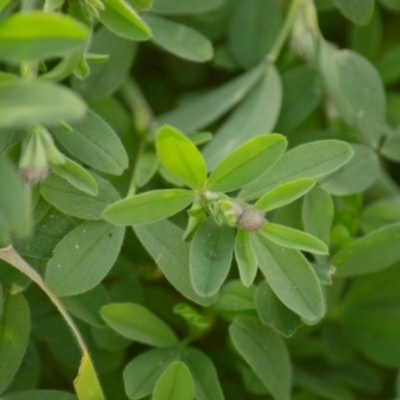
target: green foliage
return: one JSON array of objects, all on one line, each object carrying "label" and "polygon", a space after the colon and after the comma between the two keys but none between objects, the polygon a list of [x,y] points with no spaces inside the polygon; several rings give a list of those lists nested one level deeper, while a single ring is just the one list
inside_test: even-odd
[{"label": "green foliage", "polygon": [[400,14],[398,0],[129,0],[46,0],[39,2],[0,0],[0,400],[111,400],[336,399],[389,399],[399,397],[400,339],[399,299],[400,233],[400,192],[398,180],[400,153],[400,49],[397,36]]}]

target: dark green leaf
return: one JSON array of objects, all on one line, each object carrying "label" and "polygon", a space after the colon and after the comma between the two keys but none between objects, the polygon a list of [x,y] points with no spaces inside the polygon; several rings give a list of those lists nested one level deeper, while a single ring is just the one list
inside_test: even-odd
[{"label": "dark green leaf", "polygon": [[231,266],[234,243],[234,229],[227,226],[218,226],[212,217],[208,217],[197,230],[191,243],[190,252],[190,275],[192,284],[195,290],[198,294],[206,297],[214,295],[219,289],[225,280],[229,272]]},{"label": "dark green leaf", "polygon": [[153,0],[151,11],[160,14],[196,14],[206,12],[212,10],[221,6],[224,2],[224,0],[204,0],[200,1],[196,0],[186,0],[183,2],[179,0]]},{"label": "dark green leaf", "polygon": [[124,228],[116,227],[104,222],[87,222],[80,225],[63,238],[54,249],[54,254],[47,265],[46,274],[46,282],[51,289],[59,296],[70,296],[82,293],[96,286],[107,274],[113,265],[120,251],[125,232]]},{"label": "dark green leaf", "polygon": [[393,161],[397,162],[400,161],[400,128],[396,128],[392,133],[387,139],[384,143],[381,149],[382,154],[386,157]]},{"label": "dark green leaf", "polygon": [[385,199],[376,201],[371,204],[363,210],[360,221],[364,231],[368,233],[374,230],[384,227],[384,226],[394,222],[400,222],[400,199],[396,197],[397,198]]},{"label": "dark green leaf", "polygon": [[189,190],[177,189],[167,189],[165,190],[158,190],[147,192],[128,198],[118,201],[107,208],[103,213],[105,220],[111,223],[119,225],[134,225],[145,224],[168,218],[177,213],[189,205],[195,199],[195,193]]},{"label": "dark green leaf", "polygon": [[38,389],[36,390],[31,390],[21,391],[13,393],[9,393],[1,397],[0,396],[0,400],[77,400],[77,397],[73,394],[68,392],[64,392],[56,390],[50,390]]},{"label": "dark green leaf", "polygon": [[363,25],[367,24],[370,20],[372,16],[374,8],[374,4],[375,0],[333,0],[334,3],[344,15],[354,23],[356,24]]},{"label": "dark green leaf", "polygon": [[254,253],[251,247],[249,233],[243,230],[238,230],[236,234],[234,251],[235,259],[237,263],[239,271],[239,275],[242,283],[248,288],[253,282],[256,276],[258,269],[257,261]]},{"label": "dark green leaf", "polygon": [[273,329],[267,326],[263,326],[258,320],[244,317],[236,317],[233,323],[229,328],[229,334],[234,346],[239,353],[247,362],[258,377],[276,400],[289,400],[291,397],[291,368],[289,354],[284,341]]},{"label": "dark green leaf", "polygon": [[232,280],[223,285],[220,292],[220,295],[216,304],[216,308],[221,311],[227,312],[233,311],[235,312],[247,310],[253,310],[255,307],[254,299],[255,291],[253,286],[249,288],[244,286],[241,282],[236,280]]}]

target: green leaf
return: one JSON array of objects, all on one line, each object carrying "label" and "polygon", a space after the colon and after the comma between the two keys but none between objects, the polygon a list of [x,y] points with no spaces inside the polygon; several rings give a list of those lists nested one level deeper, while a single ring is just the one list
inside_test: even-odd
[{"label": "green leaf", "polygon": [[87,220],[95,220],[102,219],[102,213],[105,208],[119,199],[119,194],[109,181],[97,175],[93,175],[98,187],[98,193],[96,196],[90,195],[76,188],[66,181],[52,173],[41,185],[40,192],[44,199],[49,203],[64,213],[71,216]]},{"label": "green leaf", "polygon": [[235,312],[249,310],[254,310],[255,306],[254,299],[255,292],[254,287],[245,287],[240,281],[232,280],[224,284],[222,288],[221,287],[220,295],[216,304],[216,309],[220,311],[227,312]]},{"label": "green leaf", "polygon": [[85,25],[70,17],[59,13],[55,14],[35,11],[27,13],[16,13],[10,17],[1,21],[0,26],[0,59],[16,63],[26,61],[52,57],[64,56],[84,46],[89,37],[89,31]]},{"label": "green leaf", "polygon": [[8,244],[10,234],[14,234],[20,237],[25,237],[29,235],[32,229],[32,221],[30,213],[30,207],[29,194],[26,190],[22,181],[18,174],[14,169],[11,163],[4,157],[0,155],[0,180],[1,184],[4,189],[0,191],[0,248]]},{"label": "green leaf", "polygon": [[204,0],[200,1],[196,0],[186,0],[183,2],[179,0],[153,0],[151,11],[158,14],[163,14],[167,15],[172,14],[197,14],[206,12],[217,8],[224,4],[224,0]]},{"label": "green leaf", "polygon": [[164,349],[160,348],[158,349],[154,349],[141,354],[128,363],[124,370],[123,375],[125,391],[129,399],[137,400],[151,394],[158,380],[172,362],[179,361],[181,353],[181,348],[170,348]]},{"label": "green leaf", "polygon": [[257,273],[258,267],[256,258],[254,253],[251,247],[249,233],[243,230],[238,230],[236,234],[234,250],[235,259],[237,263],[239,271],[239,275],[242,283],[247,287],[248,287],[253,283]]},{"label": "green leaf", "polygon": [[385,199],[376,201],[366,207],[363,211],[360,218],[361,225],[364,231],[368,233],[374,230],[384,227],[384,226],[394,222],[400,222],[400,199],[396,197],[397,198]]},{"label": "green leaf", "polygon": [[273,165],[282,155],[286,149],[287,143],[286,139],[282,135],[276,134],[268,134],[253,138],[245,143],[222,160],[217,166],[211,174],[207,182],[207,189],[215,191],[228,192],[238,189],[251,182]]},{"label": "green leaf", "polygon": [[347,143],[335,140],[324,140],[322,141],[311,142],[297,147],[284,154],[278,162],[269,170],[243,189],[240,193],[240,198],[247,200],[252,200],[260,197],[266,192],[275,188],[285,183],[302,178],[317,178],[332,172],[336,170],[346,163],[353,155],[352,147]]},{"label": "green leaf", "polygon": [[0,397],[0,400],[77,400],[77,398],[74,394],[57,390],[51,390],[38,389],[34,390],[27,390],[10,393]]},{"label": "green leaf", "polygon": [[320,285],[315,272],[302,254],[297,250],[282,247],[274,244],[260,235],[252,235],[251,236],[251,244],[257,258],[259,267],[265,276],[271,288],[279,299],[290,309],[308,321],[314,321],[320,319],[324,314],[325,308]]},{"label": "green leaf", "polygon": [[378,146],[384,131],[385,122],[386,104],[384,88],[378,73],[372,64],[362,56],[350,50],[333,50],[328,44],[323,42],[321,46],[320,61],[321,68],[329,96],[334,102],[341,116],[345,121],[358,130],[369,143],[374,147]]},{"label": "green leaf", "polygon": [[400,260],[400,247],[398,243],[400,236],[400,223],[395,223],[372,232],[366,236],[359,239],[354,242],[349,246],[343,249],[333,256],[329,262],[337,268],[336,272],[338,276],[354,276],[379,271],[391,266],[396,262]]},{"label": "green leaf", "polygon": [[106,221],[118,225],[134,225],[145,224],[168,218],[182,210],[190,204],[195,199],[195,193],[189,190],[177,189],[168,189],[164,190],[157,190],[144,193],[118,201],[110,206],[103,212],[103,216]]},{"label": "green leaf", "polygon": [[400,127],[397,127],[392,133],[385,141],[383,145],[380,150],[381,150],[382,155],[383,155],[391,160],[396,162],[400,161]]},{"label": "green leaf", "polygon": [[269,133],[273,130],[279,114],[281,104],[282,92],[280,77],[276,68],[272,66],[263,69],[264,74],[261,81],[255,86],[244,100],[220,127],[216,133],[214,138],[210,143],[205,146],[203,153],[209,169],[213,169],[216,165],[219,162],[232,151],[248,140],[262,134]]},{"label": "green leaf", "polygon": [[125,231],[123,228],[113,226],[104,222],[98,221],[94,222],[87,222],[80,225],[63,238],[57,245],[54,250],[54,254],[47,265],[46,274],[46,284],[59,296],[70,296],[82,293],[94,287],[101,282],[110,270],[114,263],[120,251]]},{"label": "green leaf", "polygon": [[86,111],[85,103],[75,94],[70,90],[62,86],[36,80],[32,81],[15,80],[11,80],[0,84],[0,108],[2,111],[0,115],[0,127],[30,128],[34,125],[53,125],[61,120],[68,121],[76,120],[83,117]]},{"label": "green leaf", "polygon": [[155,347],[170,347],[176,345],[178,341],[177,337],[168,325],[146,308],[138,304],[130,303],[112,303],[102,307],[101,311],[101,315],[107,325],[124,337],[142,343]]},{"label": "green leaf", "polygon": [[329,251],[325,243],[316,237],[304,232],[291,228],[285,226],[267,222],[260,230],[259,232],[268,239],[280,246],[288,247],[318,254],[327,254]]},{"label": "green leaf", "polygon": [[331,195],[318,186],[316,186],[304,197],[302,213],[302,218],[305,232],[313,235],[321,240],[326,244],[329,244],[330,235],[334,213],[334,205]]},{"label": "green leaf", "polygon": [[300,317],[291,310],[284,306],[271,289],[267,282],[265,282],[259,286],[255,294],[255,304],[258,315],[262,323],[270,325],[279,333],[287,337],[293,335],[302,323]]},{"label": "green leaf", "polygon": [[212,44],[207,38],[197,31],[185,25],[160,17],[149,14],[142,17],[151,30],[152,34],[152,41],[157,45],[171,53],[181,58],[194,62],[204,62],[210,60],[213,55],[213,49]]},{"label": "green leaf", "polygon": [[134,226],[134,231],[143,245],[156,262],[168,281],[184,296],[194,302],[203,306],[207,306],[214,302],[214,298],[200,296],[194,291],[189,274],[189,244],[183,241],[182,238],[184,231],[166,220],[151,224],[139,226]]},{"label": "green leaf", "polygon": [[192,377],[188,368],[184,363],[177,361],[172,363],[171,363],[161,376],[157,382],[155,388],[152,398],[152,400],[194,400],[194,385]]},{"label": "green leaf", "polygon": [[11,294],[6,295],[3,307],[3,311],[0,315],[0,395],[4,392],[10,384],[20,365],[26,350],[29,338],[30,324],[30,313],[28,304],[25,299],[21,294],[11,295]]},{"label": "green leaf", "polygon": [[76,317],[95,327],[103,328],[106,326],[99,314],[102,306],[109,303],[109,297],[107,291],[103,285],[99,284],[92,289],[79,295],[62,298],[62,302],[68,311]]},{"label": "green leaf", "polygon": [[291,369],[289,353],[283,340],[272,328],[263,325],[256,319],[244,317],[236,317],[234,321],[229,328],[229,334],[235,348],[250,366],[253,371],[262,382],[276,400],[287,400],[291,399]]},{"label": "green leaf", "polygon": [[139,153],[137,157],[134,172],[135,181],[137,186],[141,187],[145,185],[154,175],[157,171],[159,165],[158,162],[157,156],[153,149],[149,151],[144,151]]},{"label": "green leaf", "polygon": [[178,107],[157,117],[159,124],[169,124],[184,132],[191,132],[203,128],[216,120],[244,98],[249,91],[257,82],[262,76],[264,69],[263,67],[257,67],[217,88],[200,95]]},{"label": "green leaf", "polygon": [[291,203],[304,195],[308,192],[314,187],[315,183],[314,179],[307,178],[303,178],[289,182],[275,188],[268,192],[259,199],[254,205],[254,207],[264,212],[267,212],[272,210],[286,205]]},{"label": "green leaf", "polygon": [[380,0],[380,3],[388,9],[394,12],[400,12],[400,4],[396,1],[398,0]]},{"label": "green leaf", "polygon": [[100,27],[93,35],[89,49],[91,52],[108,55],[108,62],[100,63],[91,63],[89,76],[83,80],[73,77],[72,82],[72,87],[79,92],[82,96],[90,101],[98,101],[110,98],[122,85],[128,77],[131,66],[138,46],[130,40],[121,37],[114,34],[105,27]]},{"label": "green leaf", "polygon": [[276,132],[291,132],[299,126],[317,107],[320,104],[322,95],[322,81],[320,73],[314,68],[308,65],[301,65],[286,71],[282,76],[282,89],[283,95],[281,111],[279,117],[276,128]]},{"label": "green leaf", "polygon": [[374,8],[374,4],[375,0],[332,0],[336,6],[342,13],[346,17],[354,23],[360,25],[364,25],[368,23],[372,17],[373,12]]},{"label": "green leaf", "polygon": [[352,148],[354,153],[350,161],[333,173],[320,179],[321,186],[330,193],[337,196],[346,196],[365,191],[377,181],[379,175],[380,167],[379,157],[371,148],[361,144],[352,144]]},{"label": "green leaf", "polygon": [[224,400],[224,398],[215,367],[209,358],[203,353],[193,348],[187,348],[182,353],[181,361],[184,362],[191,372],[195,387],[195,400]]},{"label": "green leaf", "polygon": [[234,243],[234,229],[227,226],[218,226],[212,217],[208,217],[197,230],[192,240],[190,250],[190,275],[192,284],[195,290],[198,294],[206,297],[214,295],[219,289],[225,280],[229,272],[231,266]]},{"label": "green leaf", "polygon": [[156,146],[157,154],[161,164],[178,179],[193,189],[203,189],[207,179],[207,172],[205,163],[198,149],[187,137],[177,130],[170,126],[164,126],[158,130],[156,137]]},{"label": "green leaf", "polygon": [[98,191],[98,186],[96,181],[92,175],[84,168],[79,164],[72,160],[64,156],[64,164],[52,164],[51,168],[54,173],[68,181],[71,185],[82,191],[91,195],[97,195]]},{"label": "green leaf", "polygon": [[380,58],[377,64],[377,67],[384,84],[388,85],[392,84],[396,82],[400,79],[400,74],[397,67],[400,59],[400,46],[398,45],[388,49]]},{"label": "green leaf", "polygon": [[148,40],[151,36],[151,31],[132,7],[122,0],[105,0],[103,3],[105,8],[100,13],[100,19],[105,26],[117,35],[132,40],[137,41]]},{"label": "green leaf", "polygon": [[274,0],[254,0],[250,2],[239,2],[235,4],[229,30],[229,43],[231,51],[240,65],[247,69],[253,67],[262,61],[263,59],[271,49],[279,33],[282,22],[282,17],[280,8]]},{"label": "green leaf", "polygon": [[89,110],[84,119],[76,123],[71,124],[72,130],[68,131],[58,128],[50,129],[56,138],[74,157],[91,167],[103,172],[115,175],[120,175],[128,166],[128,156],[118,136],[112,128],[101,118]]}]

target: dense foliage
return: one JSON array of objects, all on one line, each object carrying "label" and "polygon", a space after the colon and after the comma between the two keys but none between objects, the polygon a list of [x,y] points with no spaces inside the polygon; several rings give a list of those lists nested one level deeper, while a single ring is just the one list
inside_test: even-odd
[{"label": "dense foliage", "polygon": [[171,400],[276,399],[315,400],[400,399],[400,193],[397,164],[400,160],[400,2],[391,0],[0,0],[0,400],[111,400],[134,399]]}]

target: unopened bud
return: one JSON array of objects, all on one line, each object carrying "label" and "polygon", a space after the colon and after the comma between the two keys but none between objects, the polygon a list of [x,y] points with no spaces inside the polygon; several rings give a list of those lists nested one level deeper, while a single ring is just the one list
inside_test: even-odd
[{"label": "unopened bud", "polygon": [[237,218],[236,227],[245,231],[257,231],[262,228],[262,227],[266,222],[264,215],[261,211],[250,207],[245,207]]}]

